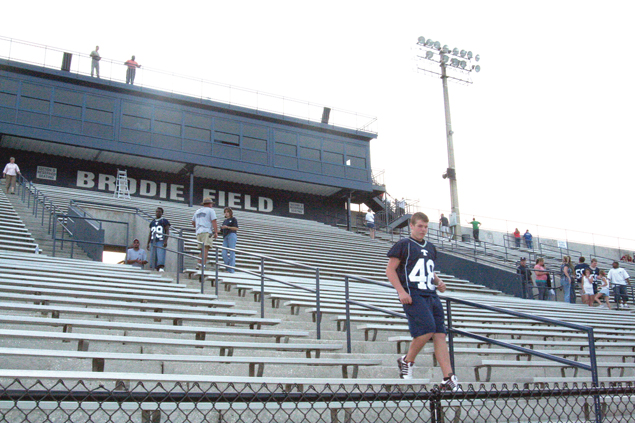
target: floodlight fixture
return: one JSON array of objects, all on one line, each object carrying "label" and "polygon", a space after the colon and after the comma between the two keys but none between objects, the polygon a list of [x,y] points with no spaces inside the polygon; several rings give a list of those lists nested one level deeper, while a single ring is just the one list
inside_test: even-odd
[{"label": "floodlight fixture", "polygon": [[426,40],[425,39],[423,36],[419,36],[418,39],[418,44],[424,45]]},{"label": "floodlight fixture", "polygon": [[474,68],[475,72],[480,72],[481,68],[480,65],[476,65]]},{"label": "floodlight fixture", "polygon": [[441,60],[443,64],[448,63],[449,59],[449,56],[445,55],[442,55]]},{"label": "floodlight fixture", "polygon": [[471,60],[473,56],[473,53],[470,51],[468,51],[467,54],[467,58]]},{"label": "floodlight fixture", "polygon": [[480,56],[478,53],[475,57],[475,61],[478,61],[476,62],[480,61]]},{"label": "floodlight fixture", "polygon": [[443,54],[444,53],[448,53],[450,51],[448,46],[446,45],[444,45],[442,49]]},{"label": "floodlight fixture", "polygon": [[456,56],[457,54],[458,56],[459,52],[458,48],[454,48],[452,51],[452,54]]},{"label": "floodlight fixture", "polygon": [[452,58],[451,61],[451,65],[457,67],[459,64],[459,60],[455,58]]},{"label": "floodlight fixture", "polygon": [[441,48],[440,42],[439,41],[435,41],[437,42],[434,42],[434,48],[439,49]]},{"label": "floodlight fixture", "polygon": [[460,53],[460,57],[465,58],[467,53],[465,50],[461,50]]},{"label": "floodlight fixture", "polygon": [[427,52],[426,50],[426,59],[432,59],[434,55],[434,53],[433,52],[428,50]]},{"label": "floodlight fixture", "polygon": [[467,65],[467,62],[465,60],[461,60],[459,64],[462,69],[465,69]]},{"label": "floodlight fixture", "polygon": [[432,46],[434,43],[434,41],[430,39],[427,39],[425,45],[428,46]]}]

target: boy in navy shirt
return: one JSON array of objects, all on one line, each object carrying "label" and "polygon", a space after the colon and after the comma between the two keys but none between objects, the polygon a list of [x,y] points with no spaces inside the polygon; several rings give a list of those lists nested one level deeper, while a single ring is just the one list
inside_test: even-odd
[{"label": "boy in navy shirt", "polygon": [[436,358],[442,370],[444,378],[440,388],[455,392],[460,390],[457,378],[452,372],[448,348],[445,337],[444,313],[442,305],[437,293],[437,289],[441,292],[446,291],[446,284],[434,273],[434,267],[437,254],[435,246],[424,239],[428,231],[429,219],[425,214],[418,212],[412,216],[410,223],[411,236],[397,242],[387,253],[389,259],[386,271],[387,278],[396,289],[408,319],[409,330],[413,338],[408,353],[397,360],[401,379],[412,379],[415,358],[429,340],[433,340]]}]

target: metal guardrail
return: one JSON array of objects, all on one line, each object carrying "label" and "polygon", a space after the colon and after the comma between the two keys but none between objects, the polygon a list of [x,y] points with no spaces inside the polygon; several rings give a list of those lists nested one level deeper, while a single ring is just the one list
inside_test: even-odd
[{"label": "metal guardrail", "polygon": [[[320,124],[325,107],[330,109],[328,124],[321,124],[330,127],[335,126],[376,134],[377,118],[372,116],[342,109],[329,107],[319,104],[293,98],[235,86],[180,74],[150,67],[142,62],[142,67],[136,70],[135,87],[155,89],[170,93],[188,96],[205,101],[224,103],[231,108],[247,108],[259,113],[272,113],[288,118]],[[48,69],[60,70],[64,59],[70,55],[68,73],[90,77],[92,57],[88,54],[12,38],[0,36],[0,58],[24,63]],[[93,81],[111,85],[110,82],[125,83],[126,67],[124,63],[129,57],[118,59],[102,57],[99,63],[101,79],[93,78]]]},{"label": "metal guardrail", "polygon": [[[591,327],[544,317],[537,316],[498,307],[490,306],[452,297],[445,295],[439,295],[439,298],[446,301],[446,316],[448,331],[450,359],[453,372],[455,367],[453,336],[457,334],[476,339],[481,341],[560,363],[575,368],[586,370],[591,372],[592,385],[595,387],[599,386],[599,381],[595,348],[594,329]],[[452,324],[452,302],[475,308],[532,320],[539,322],[586,332],[588,337],[590,365],[508,343],[454,328]],[[395,289],[391,284],[375,281],[366,278],[350,275],[344,275],[345,287],[347,352],[352,353],[351,336],[351,321],[350,304],[382,312],[395,317],[406,318],[405,314],[398,313],[364,302],[350,299],[350,279],[391,289]],[[600,400],[596,397],[594,401],[597,418],[596,422],[602,422]]]}]

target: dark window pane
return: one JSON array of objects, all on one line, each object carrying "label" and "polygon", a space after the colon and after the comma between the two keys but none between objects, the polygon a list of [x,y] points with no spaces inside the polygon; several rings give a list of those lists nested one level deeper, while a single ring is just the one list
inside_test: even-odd
[{"label": "dark window pane", "polygon": [[160,133],[177,137],[181,137],[181,125],[157,120],[155,120],[154,125],[154,132]]},{"label": "dark window pane", "polygon": [[322,160],[321,159],[321,154],[320,150],[308,148],[300,147],[300,157],[306,159],[318,161]]},{"label": "dark window pane", "polygon": [[347,156],[348,161],[347,165],[354,167],[362,168],[366,168],[366,160],[363,158],[351,156]]},{"label": "dark window pane", "polygon": [[243,137],[242,144],[244,148],[263,151],[267,151],[267,141],[262,139],[258,139],[247,137]]},{"label": "dark window pane", "polygon": [[284,143],[288,144],[297,145],[297,138],[296,134],[292,133],[279,131],[275,131],[275,138],[276,142]]},{"label": "dark window pane", "polygon": [[342,154],[329,152],[324,150],[323,155],[323,160],[326,162],[342,165],[344,164],[344,155]]},{"label": "dark window pane", "polygon": [[211,130],[207,129],[201,129],[193,127],[185,126],[184,131],[184,136],[187,138],[209,141],[211,140]]},{"label": "dark window pane", "polygon": [[91,121],[109,125],[112,125],[113,121],[113,113],[105,111],[98,110],[87,108],[85,114],[85,119]]},{"label": "dark window pane", "polygon": [[265,140],[268,139],[268,135],[267,128],[253,125],[243,124],[243,136],[246,137],[261,139]]},{"label": "dark window pane", "polygon": [[68,105],[69,104],[54,103],[53,110],[53,114],[58,115],[69,117],[76,119],[81,119],[82,112],[82,108],[78,106]]},{"label": "dark window pane", "polygon": [[122,115],[122,126],[123,126],[135,129],[149,131],[150,129],[150,119],[126,115]]},{"label": "dark window pane", "polygon": [[234,134],[230,134],[222,132],[219,132],[215,131],[215,140],[216,142],[226,144],[238,146],[240,145],[240,139],[238,135]]},{"label": "dark window pane", "polygon": [[41,86],[28,83],[22,83],[21,96],[36,98],[48,101],[51,96],[51,89],[48,87]]},{"label": "dark window pane", "polygon": [[226,133],[240,135],[240,124],[239,122],[216,118],[215,121],[214,130],[217,131]]},{"label": "dark window pane", "polygon": [[275,148],[276,154],[280,154],[290,156],[297,156],[297,148],[295,145],[291,145],[282,143],[276,143]]},{"label": "dark window pane", "polygon": [[20,108],[45,113],[49,112],[50,101],[26,97],[22,97],[20,100]]}]

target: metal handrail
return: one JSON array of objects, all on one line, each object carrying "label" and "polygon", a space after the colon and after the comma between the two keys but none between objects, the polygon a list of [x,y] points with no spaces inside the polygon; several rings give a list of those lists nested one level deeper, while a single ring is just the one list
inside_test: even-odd
[{"label": "metal handrail", "polygon": [[[537,316],[498,307],[491,306],[439,294],[439,298],[446,301],[446,311],[448,323],[449,343],[450,356],[453,370],[454,363],[453,333],[459,334],[493,344],[512,349],[571,366],[590,371],[594,386],[599,386],[595,348],[595,340],[592,327],[558,320],[550,318]],[[590,365],[588,365],[549,354],[522,347],[457,329],[452,328],[451,301],[472,307],[510,315],[518,317],[569,328],[586,332],[589,340],[589,347]],[[349,283],[350,279],[394,289],[391,284],[376,281],[352,275],[344,275],[345,281],[346,322],[347,338],[347,352],[352,353],[351,336],[350,303],[373,310],[384,312],[395,317],[406,318],[405,315],[387,310],[367,303],[350,299]]]},{"label": "metal handrail", "polygon": [[[223,102],[232,108],[241,107],[252,109],[259,113],[273,113],[289,118],[319,124],[325,105],[294,98],[226,84],[154,68],[145,65],[137,70],[135,85],[130,87],[163,90],[169,93],[194,97],[203,101]],[[7,60],[59,71],[64,53],[71,53],[74,58],[68,73],[90,77],[91,57],[87,54],[17,39],[0,36],[0,57]],[[330,107],[330,125],[376,134],[375,124],[377,118],[372,116],[347,110]],[[93,78],[94,82],[112,85],[110,82],[125,83],[125,59],[100,58],[101,79]],[[29,53],[24,53],[19,50],[21,46],[29,46]]]},{"label": "metal handrail", "polygon": [[[310,292],[315,293],[316,297],[316,327],[317,339],[321,339],[321,327],[320,286],[320,268],[312,266],[296,261],[278,258],[266,255],[243,250],[220,246],[214,246],[215,254],[214,265],[215,263],[215,280],[218,281],[218,271],[220,263],[219,254],[219,250],[231,251],[253,257],[260,258],[260,273],[253,272],[246,269],[241,269],[237,267],[225,265],[241,272],[260,277],[261,281],[260,292],[261,314],[264,318],[264,281],[265,279],[284,284],[292,287]],[[269,276],[265,275],[264,271],[265,267],[265,260],[282,263],[315,271],[315,289],[308,288],[291,282],[285,281]],[[169,235],[169,237],[174,237],[184,241],[194,242],[202,246],[202,243],[197,240]],[[182,228],[181,235],[185,232],[194,232],[194,230],[189,228]],[[204,293],[204,277],[201,277],[201,293]],[[219,283],[215,282],[215,292],[218,297],[219,291]]]}]

